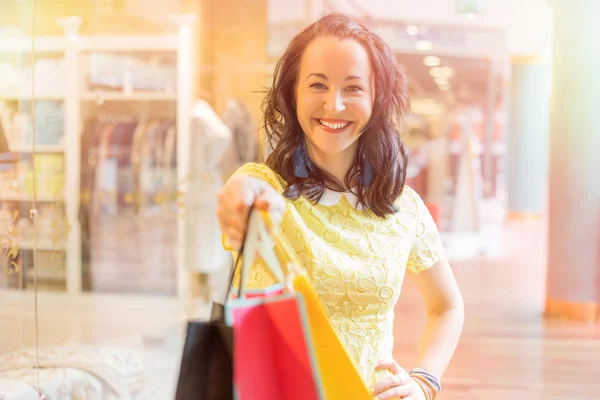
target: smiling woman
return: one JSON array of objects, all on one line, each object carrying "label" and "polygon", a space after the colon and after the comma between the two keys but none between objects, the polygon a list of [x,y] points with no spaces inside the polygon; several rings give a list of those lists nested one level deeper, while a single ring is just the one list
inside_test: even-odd
[{"label": "smiling woman", "polygon": [[[420,196],[405,184],[406,156],[400,133],[402,119],[409,110],[406,80],[395,61],[392,52],[382,39],[351,19],[339,14],[329,14],[295,36],[276,67],[273,84],[264,102],[265,126],[272,151],[265,164],[251,163],[241,166],[220,192],[217,213],[229,250],[239,249],[244,237],[250,205],[269,212],[310,276],[311,284],[346,350],[359,369],[362,377],[379,399],[431,400],[440,390],[439,381],[456,347],[463,323],[462,299],[444,253],[436,225]],[[427,307],[428,317],[416,369],[409,373],[393,360],[393,332],[394,310],[407,271],[417,281]],[[278,280],[262,261],[254,264],[245,286],[263,290]],[[281,265],[288,265],[291,257],[279,251],[277,258]],[[239,273],[234,285],[240,285]]]},{"label": "smiling woman", "polygon": [[339,191],[355,190],[359,203],[380,217],[395,212],[394,202],[402,191],[406,175],[406,155],[400,132],[402,119],[409,111],[408,89],[405,77],[396,64],[391,50],[381,38],[350,19],[338,14],[331,14],[302,31],[291,42],[275,68],[273,85],[263,104],[265,127],[272,152],[266,163],[290,184],[284,195],[291,200],[303,195],[314,201],[321,199],[327,188]]}]

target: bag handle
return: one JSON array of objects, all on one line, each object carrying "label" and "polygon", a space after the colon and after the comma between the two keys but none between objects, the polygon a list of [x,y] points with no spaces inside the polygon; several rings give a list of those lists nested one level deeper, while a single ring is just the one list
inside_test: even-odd
[{"label": "bag handle", "polygon": [[[240,259],[244,251],[247,235],[247,231],[244,237],[241,247],[234,261],[229,278],[228,283],[227,289],[223,303],[219,304],[220,303],[213,302],[213,308],[211,314],[211,320],[223,320],[224,318],[223,305],[231,298],[231,294],[234,278],[240,263]],[[254,204],[250,208],[250,212],[247,218],[246,222],[248,223],[250,214],[254,208]]]},{"label": "bag handle", "polygon": [[240,282],[239,298],[244,297],[246,292],[246,285],[248,278],[252,272],[251,270],[257,255],[261,256],[264,262],[274,275],[276,279],[289,289],[290,288],[286,281],[286,275],[281,267],[274,250],[275,243],[272,236],[272,230],[267,228],[267,224],[270,224],[270,219],[267,212],[252,209],[250,213],[247,227],[246,238],[243,247],[242,264]]},{"label": "bag handle", "polygon": [[288,274],[292,276],[295,275],[303,275],[304,273],[300,268],[303,264],[298,257],[295,251],[289,242],[285,237],[280,231],[273,231],[272,234],[275,240],[277,245],[281,248],[290,261],[288,264]]},{"label": "bag handle", "polygon": [[283,234],[281,230],[275,229],[273,228],[272,223],[268,215],[269,214],[265,214],[265,220],[270,236],[274,241],[274,245],[278,246],[287,257],[290,261],[287,266],[287,275],[290,280],[294,276],[301,275],[305,275],[304,271],[300,269],[303,265],[292,246],[285,236]]}]

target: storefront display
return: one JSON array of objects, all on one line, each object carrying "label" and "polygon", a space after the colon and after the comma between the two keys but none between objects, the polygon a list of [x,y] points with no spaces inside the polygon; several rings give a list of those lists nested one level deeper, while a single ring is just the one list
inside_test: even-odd
[{"label": "storefront display", "polygon": [[[215,213],[217,192],[227,178],[244,163],[261,160],[260,103],[282,46],[288,41],[280,32],[295,32],[307,21],[270,23],[266,0],[243,12],[242,1],[183,3],[197,15],[158,16],[160,29],[145,31],[135,22],[127,32],[126,11],[154,4],[86,0],[80,5],[83,17],[62,18],[36,37],[34,45],[28,35],[29,21],[20,33],[0,40],[0,294],[3,298],[0,315],[17,333],[0,341],[0,393],[17,398],[31,396],[39,384],[48,398],[70,395],[85,398],[172,398],[183,338],[183,320],[205,315],[207,299],[220,294],[231,268],[231,254],[224,250]],[[421,140],[412,142],[411,186],[429,198],[432,212],[442,232],[449,230],[448,215],[459,213],[443,201],[447,185],[431,183],[443,181],[452,167],[443,137],[446,125],[427,113],[451,110],[442,92],[436,103],[414,108],[413,114],[423,119]],[[409,21],[379,21],[368,21],[389,39],[399,59],[409,47],[420,64],[427,52],[413,49],[418,40],[437,40],[445,51],[456,49],[469,56],[483,48],[474,29],[462,34],[458,28],[433,27],[416,38],[406,32]],[[485,54],[503,48],[497,31],[484,33],[490,44]],[[23,1],[22,21],[32,18],[31,2]],[[113,25],[108,10],[123,3]],[[140,390],[140,381],[145,383],[149,392]],[[411,87],[417,94],[419,89],[412,79]],[[36,364],[43,368],[38,380]]]}]

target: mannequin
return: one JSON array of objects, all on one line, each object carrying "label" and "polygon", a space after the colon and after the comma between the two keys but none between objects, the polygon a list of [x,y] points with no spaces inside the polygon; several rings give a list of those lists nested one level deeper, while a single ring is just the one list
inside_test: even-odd
[{"label": "mannequin", "polygon": [[479,207],[482,196],[482,183],[480,159],[482,147],[480,142],[473,127],[474,117],[469,113],[464,113],[458,116],[459,122],[461,126],[461,151],[456,178],[456,183],[454,199],[454,204],[452,216],[452,231],[459,232],[475,232],[479,231]]},{"label": "mannequin", "polygon": [[229,99],[226,104],[225,109],[222,114],[222,118],[224,122],[230,130],[233,139],[222,159],[221,164],[224,170],[225,176],[229,176],[243,165],[249,162],[258,161],[257,131],[254,120],[247,106],[240,101],[235,99]]},{"label": "mannequin", "polygon": [[199,98],[195,103],[192,110],[190,153],[190,171],[185,206],[186,233],[189,258],[186,263],[191,270],[203,274],[210,274],[217,271],[224,271],[231,262],[231,256],[223,248],[221,241],[221,233],[216,215],[217,195],[217,190],[223,185],[222,172],[219,164],[231,141],[231,133],[207,101]]}]

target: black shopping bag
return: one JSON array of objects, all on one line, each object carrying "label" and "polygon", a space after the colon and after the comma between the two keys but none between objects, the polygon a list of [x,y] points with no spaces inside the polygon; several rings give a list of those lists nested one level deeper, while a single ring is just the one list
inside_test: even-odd
[{"label": "black shopping bag", "polygon": [[222,318],[217,320],[205,321],[188,321],[186,336],[175,399],[180,400],[233,400],[233,335],[232,328],[226,325]]},{"label": "black shopping bag", "polygon": [[[211,316],[209,321],[189,321],[187,329],[176,392],[175,400],[233,400],[233,328],[226,325],[224,317],[224,304],[213,302]],[[236,258],[227,289],[225,301],[229,296],[236,270],[239,264],[246,238]]]}]

